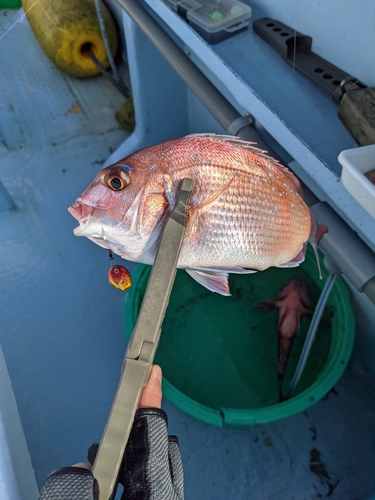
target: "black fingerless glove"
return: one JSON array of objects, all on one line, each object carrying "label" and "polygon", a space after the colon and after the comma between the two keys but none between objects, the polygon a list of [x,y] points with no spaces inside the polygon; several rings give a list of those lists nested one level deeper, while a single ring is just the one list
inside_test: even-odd
[{"label": "black fingerless glove", "polygon": [[167,414],[161,409],[138,409],[135,419],[119,477],[119,481],[124,487],[124,493],[121,500],[182,500],[184,495],[183,475],[182,466],[177,437],[173,436],[168,437],[167,430]]},{"label": "black fingerless glove", "polygon": [[[134,422],[118,477],[118,482],[124,486],[124,491],[121,500],[184,500],[183,472],[177,437],[167,435],[167,414],[161,409],[138,409],[136,414]],[[98,500],[98,484],[90,471],[84,469],[69,467],[55,471],[49,475],[41,492],[40,500]],[[90,447],[88,454],[89,461],[93,465],[99,444],[95,444]]]},{"label": "black fingerless glove", "polygon": [[90,470],[78,467],[65,467],[52,472],[47,478],[41,491],[40,500],[98,500],[99,496],[99,488],[98,483]]}]

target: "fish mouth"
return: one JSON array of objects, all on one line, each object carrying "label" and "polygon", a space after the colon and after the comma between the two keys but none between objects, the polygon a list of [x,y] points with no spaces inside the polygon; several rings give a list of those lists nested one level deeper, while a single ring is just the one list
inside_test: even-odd
[{"label": "fish mouth", "polygon": [[93,215],[94,207],[88,206],[77,201],[68,208],[69,213],[79,222],[79,226],[75,228],[73,232],[76,236],[80,236],[84,235],[84,232],[87,226],[92,215]]}]

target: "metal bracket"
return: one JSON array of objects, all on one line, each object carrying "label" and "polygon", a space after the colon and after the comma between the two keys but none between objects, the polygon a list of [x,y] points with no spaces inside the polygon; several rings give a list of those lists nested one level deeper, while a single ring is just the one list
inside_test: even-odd
[{"label": "metal bracket", "polygon": [[263,18],[253,22],[253,30],[265,41],[270,45],[291,65],[315,83],[326,90],[332,97],[336,104],[339,104],[344,90],[345,84],[349,81],[354,81],[360,87],[365,87],[365,85],[360,83],[357,79],[349,75],[335,66],[311,51],[312,41],[311,37],[300,33],[280,22],[269,18]]}]

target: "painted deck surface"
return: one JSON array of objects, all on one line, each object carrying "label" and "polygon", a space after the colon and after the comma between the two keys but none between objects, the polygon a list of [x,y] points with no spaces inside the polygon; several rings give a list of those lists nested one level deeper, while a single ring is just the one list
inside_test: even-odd
[{"label": "painted deck surface", "polygon": [[[0,179],[18,208],[0,211],[0,302],[2,322],[0,338],[37,480],[40,487],[50,470],[85,459],[86,450],[92,442],[100,439],[117,385],[121,363],[126,346],[122,315],[124,296],[107,283],[108,258],[105,251],[87,240],[74,237],[72,231],[76,224],[66,209],[85,188],[120,145],[122,151],[130,151],[150,143],[191,132],[221,131],[143,37],[134,29],[133,43],[138,43],[148,59],[148,72],[165,70],[166,84],[157,89],[161,97],[157,105],[151,102],[150,81],[137,80],[141,73],[132,72],[134,62],[129,61],[136,106],[142,101],[144,106],[137,118],[137,129],[129,138],[116,124],[112,114],[122,99],[100,78],[82,82],[63,76],[47,60],[34,39],[26,22],[20,22],[0,43],[0,102],[1,114]],[[165,400],[162,405],[168,414],[170,434],[178,434],[184,467],[186,499],[313,500],[320,498],[336,498],[342,500],[366,500],[375,496],[375,403],[373,377],[370,366],[373,339],[365,337],[366,325],[373,311],[369,303],[356,304],[359,326],[352,359],[344,375],[328,395],[305,412],[275,423],[238,429],[219,429],[193,419]],[[175,107],[168,98],[172,87],[181,98]],[[16,50],[20,39],[27,50]],[[2,28],[10,24],[0,14]]]}]

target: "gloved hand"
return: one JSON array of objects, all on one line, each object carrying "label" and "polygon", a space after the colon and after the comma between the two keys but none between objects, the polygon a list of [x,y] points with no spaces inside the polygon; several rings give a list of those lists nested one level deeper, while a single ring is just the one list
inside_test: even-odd
[{"label": "gloved hand", "polygon": [[[118,482],[124,486],[124,492],[120,500],[183,500],[184,495],[183,472],[177,436],[167,436],[167,415],[162,409],[152,408],[137,409],[134,422],[118,477]],[[93,465],[99,444],[93,444],[89,450],[88,459]]]},{"label": "gloved hand", "polygon": [[99,500],[99,487],[97,482],[93,476],[91,470],[84,468],[74,466],[72,467],[65,467],[54,471],[47,477],[40,494],[40,500]]},{"label": "gloved hand", "polygon": [[[160,408],[138,408],[119,474],[119,483],[123,485],[124,489],[121,500],[184,500],[183,472],[177,437],[167,435],[167,414],[160,409],[161,395],[161,373],[159,367],[153,367],[148,384],[146,386],[141,399],[140,406],[144,406],[147,401]],[[48,477],[41,491],[40,500],[99,500],[99,489],[98,484],[90,469],[79,467],[66,467],[52,472]],[[99,444],[94,444],[89,449],[88,456],[89,462],[93,464]],[[155,388],[158,384],[160,395],[155,398]]]}]

